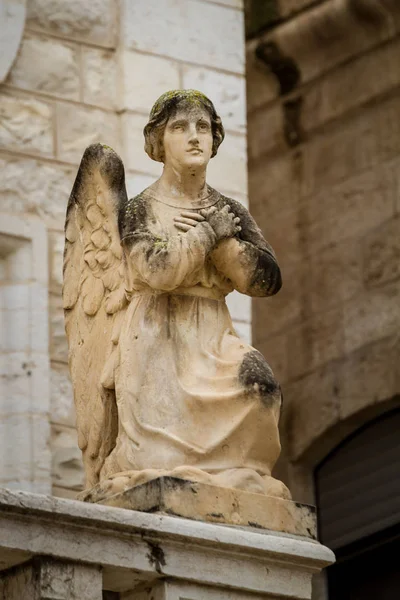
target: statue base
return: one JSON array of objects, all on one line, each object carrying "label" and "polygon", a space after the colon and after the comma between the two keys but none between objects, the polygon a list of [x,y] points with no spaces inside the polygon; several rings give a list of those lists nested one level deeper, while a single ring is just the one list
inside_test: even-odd
[{"label": "statue base", "polygon": [[215,486],[167,476],[162,476],[131,488],[102,500],[98,504],[145,512],[166,514],[201,521],[267,529],[316,539],[316,516],[314,507],[275,497],[234,489]]},{"label": "statue base", "polygon": [[[301,536],[245,527],[202,522],[164,514],[140,512],[83,502],[0,489],[0,600],[47,599],[67,600],[204,600],[311,600],[311,577],[335,560],[333,553],[316,541]],[[183,499],[191,483],[186,482],[179,484]],[[198,483],[197,493],[201,495],[201,487]],[[154,489],[162,483],[153,482]],[[164,481],[164,491],[169,483]]]}]

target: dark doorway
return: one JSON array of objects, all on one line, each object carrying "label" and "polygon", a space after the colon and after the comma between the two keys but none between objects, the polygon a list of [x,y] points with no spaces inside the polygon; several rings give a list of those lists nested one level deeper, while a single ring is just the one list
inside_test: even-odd
[{"label": "dark doorway", "polygon": [[337,551],[337,563],[328,569],[328,578],[329,600],[398,600],[400,596],[400,528],[392,528],[379,534],[365,539],[358,543],[350,545]]},{"label": "dark doorway", "polygon": [[315,474],[320,540],[335,552],[338,562],[327,569],[329,600],[400,600],[400,409],[384,415],[363,427],[337,447],[316,469]]}]

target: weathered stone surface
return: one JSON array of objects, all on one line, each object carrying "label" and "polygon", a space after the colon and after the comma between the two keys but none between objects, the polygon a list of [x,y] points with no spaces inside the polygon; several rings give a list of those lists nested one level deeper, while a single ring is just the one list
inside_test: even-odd
[{"label": "weathered stone surface", "polygon": [[31,350],[36,354],[48,355],[49,343],[48,312],[48,287],[38,284],[32,296],[32,305],[29,331],[31,338]]},{"label": "weathered stone surface", "polygon": [[53,425],[51,435],[52,465],[52,477],[53,485],[70,489],[77,490],[82,489],[84,481],[84,475],[81,457],[81,453],[78,447],[76,430],[74,428],[57,425]]},{"label": "weathered stone surface", "polygon": [[[136,49],[198,64],[210,65],[241,74],[244,72],[244,32],[242,12],[209,3],[203,3],[196,0],[187,0],[184,5],[168,0],[148,0],[146,5],[125,0],[124,5],[125,18],[124,23],[123,39],[126,46],[131,49]],[[147,25],[151,20],[151,30]],[[164,35],[168,28],[168,36]]]},{"label": "weathered stone surface", "polygon": [[46,493],[50,493],[51,486],[50,477],[51,462],[50,449],[50,426],[48,416],[38,415],[34,414],[31,419],[31,428],[32,434],[31,443],[30,458],[32,465],[32,474],[33,484],[31,490],[40,493],[44,491],[37,489],[35,483],[42,481],[46,484]]},{"label": "weathered stone surface", "polygon": [[[268,335],[268,329],[258,332],[258,336],[261,335],[267,336],[256,343],[257,348],[264,356],[271,367],[276,378],[281,384],[287,380],[288,376],[288,362],[287,339],[287,334],[285,333],[274,335]],[[253,339],[257,336],[253,331]]]},{"label": "weathered stone surface", "polygon": [[292,13],[297,12],[303,9],[312,4],[316,4],[314,0],[278,0],[279,12],[282,17],[288,16]]},{"label": "weathered stone surface", "polygon": [[246,128],[246,110],[245,81],[244,77],[234,76],[203,68],[198,68],[187,66],[183,66],[183,87],[186,88],[200,90],[212,99],[217,111],[221,118],[225,129],[241,132],[245,132]]},{"label": "weathered stone surface", "polygon": [[279,84],[277,79],[272,73],[268,66],[264,65],[261,60],[256,57],[255,49],[252,47],[247,50],[246,57],[246,76],[247,98],[247,109],[250,121],[251,120],[253,111],[258,109],[277,97],[279,93]]},{"label": "weathered stone surface", "polygon": [[[333,553],[315,541],[300,536],[284,535],[260,529],[224,526],[217,523],[207,523],[157,514],[148,514],[73,501],[0,490],[0,521],[1,529],[0,560],[3,568],[25,563],[35,556],[35,564],[45,564],[49,559],[42,556],[51,556],[52,574],[48,579],[50,586],[59,586],[77,578],[76,571],[68,580],[62,577],[62,571],[55,575],[56,560],[68,565],[81,565],[81,575],[86,570],[97,571],[100,581],[102,566],[103,588],[121,596],[143,600],[142,590],[168,584],[168,592],[176,594],[171,598],[190,598],[194,600],[260,600],[266,597],[299,600],[311,600],[311,575],[334,561]],[[100,600],[81,587],[79,600]],[[98,590],[98,581],[92,578],[91,591]],[[68,600],[63,595],[56,600]]]},{"label": "weathered stone surface", "polygon": [[61,498],[68,498],[72,500],[76,500],[76,497],[78,492],[75,490],[70,490],[70,489],[53,485],[52,488],[51,492],[52,496],[53,496]]},{"label": "weathered stone surface", "polygon": [[236,193],[247,194],[247,152],[246,137],[240,134],[235,135],[228,132],[223,144],[219,148],[217,156],[212,159],[209,165],[208,172],[208,180],[209,184],[217,189],[222,189],[227,190],[233,195]]},{"label": "weathered stone surface", "polygon": [[345,348],[348,353],[355,349],[389,335],[394,331],[398,331],[400,323],[399,297],[400,291],[400,282],[394,282],[379,288],[372,288],[367,292],[362,293],[358,296],[350,300],[344,307]]},{"label": "weathered stone surface", "polygon": [[27,25],[32,28],[43,30],[62,36],[78,39],[108,47],[115,47],[117,38],[117,18],[116,3],[111,0],[94,0],[89,4],[76,1],[66,3],[62,0],[31,0],[28,4]]},{"label": "weathered stone surface", "polygon": [[96,105],[102,108],[107,108],[114,109],[119,108],[121,101],[118,97],[118,69],[116,53],[112,51],[92,48],[82,48],[82,59],[83,75],[82,79],[83,85],[83,101],[88,104]]},{"label": "weathered stone surface", "polygon": [[382,165],[353,177],[330,188],[328,194],[325,190],[311,196],[303,206],[302,220],[304,224],[304,247],[306,254],[312,254],[321,248],[348,238],[356,237],[365,233],[387,220],[393,215],[396,195],[394,166],[389,165]]},{"label": "weathered stone surface", "polygon": [[49,237],[49,268],[50,274],[49,289],[52,294],[61,294],[63,277],[63,256],[65,240],[65,234],[61,231],[50,230],[48,235]]},{"label": "weathered stone surface", "polygon": [[[364,55],[330,72],[328,76],[321,79],[317,85],[312,86],[304,93],[301,111],[301,123],[304,130],[308,131],[318,127],[326,122],[339,117],[348,111],[352,110],[366,102],[370,102],[399,85],[400,81],[400,74],[396,66],[400,60],[400,43],[397,39],[392,42],[384,45],[372,52]],[[353,93],[343,93],[343,90],[351,89]],[[358,82],[356,87],[354,81]]]},{"label": "weathered stone surface", "polygon": [[[262,227],[266,238],[273,248],[275,252],[282,271],[292,267],[296,263],[302,260],[303,256],[303,250],[304,224],[302,218],[302,212],[299,210],[293,210],[287,211],[279,210],[274,215],[270,215],[269,218],[265,215],[266,211],[261,203],[253,213],[257,222],[262,223]],[[267,180],[265,185],[267,186]]]},{"label": "weathered stone surface", "polygon": [[100,600],[102,593],[102,577],[100,568],[90,567],[69,562],[65,563],[47,558],[41,558],[40,561],[22,564],[5,573],[2,578],[2,587],[0,587],[0,600],[20,600],[24,598],[31,600]]},{"label": "weathered stone surface", "polygon": [[340,418],[344,420],[369,407],[391,399],[400,393],[400,379],[398,366],[400,353],[399,339],[394,329],[394,335],[370,344],[345,357],[343,364],[341,379],[342,390],[339,398],[340,402]]},{"label": "weathered stone surface", "polygon": [[146,174],[154,176],[154,180],[160,176],[162,171],[162,164],[151,159],[147,155],[143,150],[144,140],[143,133],[143,129],[148,120],[148,116],[135,114],[126,113],[121,116],[122,137],[123,139],[124,155],[127,169],[139,171]]},{"label": "weathered stone surface", "polygon": [[67,364],[68,362],[68,348],[64,324],[64,315],[62,302],[62,298],[59,296],[54,294],[50,294],[49,299],[50,325],[50,354],[51,360]]},{"label": "weathered stone surface", "polygon": [[79,163],[86,147],[91,144],[98,142],[105,144],[112,147],[118,152],[120,151],[119,145],[119,126],[118,117],[115,113],[107,112],[97,109],[78,107],[74,105],[66,104],[59,104],[57,107],[57,131],[58,157],[66,162]]},{"label": "weathered stone surface", "polygon": [[66,167],[52,163],[46,163],[35,160],[7,156],[3,155],[0,159],[0,168],[2,175],[0,179],[0,195],[2,211],[21,214],[26,213],[36,214],[45,221],[49,222],[56,221],[62,228],[65,217],[65,209],[75,176],[75,168]]},{"label": "weathered stone surface", "polygon": [[[28,421],[25,415],[12,414],[10,415],[3,415],[0,424],[0,430],[1,464],[0,469],[2,484],[19,489],[31,489],[31,487],[25,487],[24,483],[30,481],[31,475],[31,434]],[[19,440],[18,451],[16,451],[15,444],[15,440]],[[20,481],[21,487],[17,488]]]},{"label": "weathered stone surface", "polygon": [[60,561],[46,560],[42,562],[40,570],[40,588],[41,594],[40,598],[55,600],[100,600],[102,593],[102,576],[101,569],[79,564],[64,563]]},{"label": "weathered stone surface", "polygon": [[349,239],[320,251],[310,257],[310,264],[309,279],[310,285],[308,295],[311,311],[316,312],[327,310],[346,301],[362,291],[363,258],[359,240]]},{"label": "weathered stone surface", "polygon": [[79,63],[78,48],[72,45],[63,43],[56,40],[26,34],[16,60],[10,72],[8,82],[12,85],[22,89],[33,90],[72,99],[79,100],[80,83],[79,76]]},{"label": "weathered stone surface", "polygon": [[105,505],[147,512],[158,512],[203,521],[254,527],[305,536],[312,539],[316,539],[316,525],[315,508],[290,501],[233,489],[219,487],[172,477],[160,477],[141,485],[135,486],[98,503]]},{"label": "weathered stone surface", "polygon": [[308,319],[302,321],[300,326],[291,328],[288,334],[288,344],[287,348],[288,356],[288,365],[289,377],[293,379],[313,370],[319,366],[342,356],[344,351],[343,311],[341,307],[315,314]]},{"label": "weathered stone surface", "polygon": [[[262,75],[263,66],[256,61],[254,52],[259,39],[248,42],[248,76],[250,164],[249,183],[250,209],[276,251],[283,273],[283,289],[275,301],[285,304],[286,285],[292,285],[291,294],[299,295],[298,317],[276,335],[276,351],[286,379],[280,377],[280,367],[274,369],[283,384],[284,405],[281,420],[281,436],[290,440],[288,457],[283,457],[288,477],[285,481],[298,498],[295,472],[299,465],[312,477],[312,468],[358,427],[392,407],[399,392],[398,375],[398,353],[400,257],[398,214],[400,208],[398,155],[400,151],[399,100],[396,92],[399,82],[398,64],[400,47],[396,34],[400,14],[396,2],[386,1],[384,10],[374,2],[332,2],[310,3],[306,0],[279,0],[280,15],[287,20],[259,37],[276,45],[281,69],[287,57],[299,70],[300,78],[291,98],[301,98],[297,112],[299,131],[305,136],[296,148],[286,149],[282,138],[286,121],[281,119],[276,137],[271,117],[279,104],[284,105],[286,98],[278,99],[277,82],[271,74]],[[271,337],[274,318],[262,301],[254,302],[254,335]],[[302,273],[296,290],[291,281],[294,243],[298,247]],[[274,333],[270,350],[262,338],[256,342],[273,367]],[[293,235],[293,225],[282,220],[292,210],[299,227],[298,236]],[[312,494],[312,481],[304,481],[304,489]],[[278,76],[284,81],[286,74],[283,69]],[[331,24],[327,35],[326,22]]]},{"label": "weathered stone surface", "polygon": [[275,157],[262,158],[250,164],[249,173],[249,193],[251,200],[251,211],[259,225],[269,231],[269,221],[282,214],[300,210],[300,195],[299,191],[302,165],[300,156],[291,153],[290,155],[286,154]]},{"label": "weathered stone surface", "polygon": [[[11,413],[28,412],[31,407],[30,388],[31,384],[30,379],[31,373],[30,352],[18,352],[12,353],[8,352],[7,354],[2,354],[2,359],[0,365],[0,373],[1,407],[1,412],[7,414]],[[2,313],[0,318],[3,320],[10,317]],[[4,352],[7,348],[3,344],[0,351]],[[4,332],[4,324],[2,321],[2,332]],[[3,334],[0,339],[3,341]]]},{"label": "weathered stone surface", "polygon": [[[288,490],[269,476],[280,450],[277,427],[280,395],[279,389],[262,357],[246,344],[247,335],[240,336],[244,327],[250,334],[250,324],[241,318],[238,336],[231,329],[231,319],[224,303],[209,300],[221,300],[226,291],[235,288],[248,295],[253,295],[253,271],[258,270],[260,282],[254,293],[272,294],[280,288],[278,267],[266,250],[265,242],[243,207],[239,212],[246,233],[245,244],[233,236],[239,228],[232,214],[222,207],[228,200],[213,189],[197,207],[218,205],[218,210],[199,215],[205,220],[210,216],[209,228],[202,234],[205,223],[194,222],[187,236],[177,236],[177,229],[186,232],[187,218],[180,222],[181,211],[196,207],[182,191],[189,174],[191,186],[198,184],[203,192],[205,170],[212,153],[212,129],[199,127],[207,116],[195,104],[174,127],[168,126],[164,134],[165,162],[163,179],[133,203],[123,204],[118,217],[124,255],[108,252],[108,240],[118,248],[116,204],[111,195],[123,185],[121,160],[109,147],[98,144],[88,148],[81,164],[74,193],[74,201],[68,212],[64,291],[71,374],[75,394],[78,430],[86,472],[85,494],[91,495],[93,486],[116,494],[126,487],[126,477],[131,485],[151,479],[155,468],[159,473],[190,477],[224,487],[232,487],[271,496],[290,497]],[[104,301],[109,315],[126,306],[118,306],[111,313],[105,288],[130,293],[130,280],[133,287],[130,307],[112,317],[105,316],[100,304]],[[133,219],[139,219],[139,207],[148,208],[151,215],[142,225],[148,233],[143,239],[150,250],[134,245],[131,252],[124,240],[136,229]],[[198,234],[227,238],[211,220],[213,213],[231,229],[230,239],[216,248],[214,241],[209,250]],[[152,259],[153,236],[161,236],[166,258],[158,267]],[[138,387],[131,415],[122,410],[121,399],[132,391],[131,382],[137,379]],[[220,419],[210,398],[220,396],[236,400],[223,407],[224,417]],[[143,434],[140,442],[132,437],[132,418],[141,420]],[[262,477],[247,457],[248,447],[251,455],[256,448],[256,460],[266,464]],[[222,366],[204,386],[204,378],[210,369],[209,358],[215,356],[216,364]],[[119,339],[114,366],[109,360],[109,348],[117,330]],[[195,153],[201,160],[188,158],[188,144],[194,140],[193,131],[201,151]],[[139,374],[150,363],[156,365],[153,376],[145,380]],[[110,181],[97,173],[105,166],[112,171],[114,178]],[[92,265],[89,259],[90,248],[103,266],[103,270]],[[139,444],[143,459],[139,463],[131,449]],[[91,215],[96,196],[103,213]],[[238,469],[219,469],[228,458]],[[170,438],[181,439],[179,455]],[[247,406],[252,395],[255,400],[243,414],[243,399]],[[83,312],[75,294],[77,287],[83,302]],[[109,280],[117,271],[121,280]],[[173,353],[163,351],[173,343]],[[186,366],[183,370],[180,356],[185,357]],[[226,287],[227,276],[232,280],[232,286]],[[134,415],[144,407],[147,414]],[[113,394],[104,392],[104,388],[116,390]],[[167,327],[160,329],[157,323],[165,323]],[[164,373],[169,373],[167,389]],[[217,470],[210,466],[217,459]],[[187,288],[187,295],[181,292],[181,287]],[[210,427],[215,420],[216,432]],[[147,146],[150,155],[155,148]],[[208,282],[212,276],[211,294]],[[207,472],[198,463],[207,465]],[[84,275],[83,286],[78,283]]]},{"label": "weathered stone surface", "polygon": [[[2,485],[14,489],[22,489],[34,492],[43,493],[49,493],[50,456],[49,451],[49,429],[47,416],[37,415],[31,415],[29,419],[26,414],[12,414],[8,416],[2,416],[0,427],[1,464],[0,469]],[[15,447],[15,440],[19,441],[18,448]]]},{"label": "weathered stone surface", "polygon": [[369,411],[370,418],[380,410],[375,408],[379,403],[388,402],[400,392],[400,381],[397,368],[399,353],[399,344],[397,334],[372,343],[329,364],[297,380],[283,386],[284,400],[283,411],[281,420],[282,426],[289,438],[289,452],[291,461],[302,460],[311,447],[312,456],[320,460],[347,436],[367,421]]},{"label": "weathered stone surface", "polygon": [[286,269],[283,273],[283,286],[278,295],[267,299],[263,298],[253,298],[253,332],[255,336],[255,343],[272,334],[291,326],[300,319],[302,312],[301,284],[303,275],[302,269],[297,266]]},{"label": "weathered stone surface", "polygon": [[[381,164],[398,157],[400,150],[400,124],[397,119],[400,108],[400,99],[396,96],[389,98],[348,116],[343,120],[340,127],[330,127],[325,134],[316,136],[308,143],[302,156],[303,166],[303,174],[302,193],[307,196],[323,188],[327,198],[326,187],[336,181],[354,178],[358,172],[371,171],[368,177],[382,180]],[[375,176],[371,173],[376,167]],[[363,143],[358,143],[361,138]]]},{"label": "weathered stone surface", "polygon": [[[32,356],[30,350],[23,352],[10,352],[9,348],[6,348],[6,353],[2,355],[0,371],[0,384],[2,392],[2,398],[1,409],[2,414],[14,414],[28,413],[43,414],[47,415],[48,411],[48,367],[46,355],[36,354]],[[10,315],[5,314],[5,319],[11,319]]]},{"label": "weathered stone surface", "polygon": [[75,427],[76,421],[75,411],[73,397],[73,392],[69,372],[67,365],[53,362],[51,366],[50,378],[51,386],[51,409],[50,418],[53,423],[64,425],[71,427]]},{"label": "weathered stone surface", "polygon": [[26,11],[26,0],[7,0],[7,4],[2,0],[1,7],[2,20],[0,26],[0,84],[5,80],[16,56],[19,48],[25,25]]},{"label": "weathered stone surface", "polygon": [[36,580],[34,571],[31,565],[21,565],[20,567],[11,571],[1,578],[0,582],[0,600],[17,600],[28,597],[34,600],[38,599]]},{"label": "weathered stone surface", "polygon": [[0,148],[4,148],[17,151],[39,153],[49,157],[53,152],[53,137],[52,126],[53,112],[51,106],[44,102],[37,100],[2,94],[0,97]]},{"label": "weathered stone surface", "polygon": [[265,160],[270,160],[270,155],[286,149],[287,145],[285,140],[284,127],[284,115],[280,104],[274,104],[264,110],[259,110],[252,114],[248,122],[248,135],[251,140],[249,147],[249,161],[254,161],[265,155],[269,158]]},{"label": "weathered stone surface", "polygon": [[157,98],[167,90],[178,89],[180,86],[180,76],[178,63],[157,56],[153,56],[127,50],[122,50],[120,57],[121,63],[120,68],[122,72],[123,82],[123,97],[121,100],[123,107],[132,110],[140,111],[147,115],[149,111],[149,107],[153,105]]},{"label": "weathered stone surface", "polygon": [[[124,595],[124,600],[163,600],[169,598],[183,600],[189,599],[194,600],[265,600],[265,595],[251,594],[242,591],[238,592],[232,590],[226,591],[216,587],[205,586],[200,584],[175,583],[165,580],[162,584],[157,584],[153,587],[139,592],[135,592]],[[277,596],[269,596],[268,600],[278,600]],[[202,0],[207,2],[209,0]]]},{"label": "weathered stone surface", "polygon": [[336,365],[327,365],[293,382],[283,385],[283,394],[285,399],[281,422],[281,427],[285,429],[287,434],[289,459],[294,461],[304,458],[306,451],[325,434],[328,429],[339,422],[340,418],[339,398],[341,381],[341,375]]},{"label": "weathered stone surface", "polygon": [[[400,26],[400,15],[396,0],[386,0],[384,7],[378,4],[367,1],[353,5],[345,1],[313,3],[308,10],[303,10],[295,17],[269,31],[262,35],[263,41],[278,49],[278,58],[289,57],[301,75],[302,84],[315,81],[327,73],[333,71],[357,56],[365,54],[396,35]],[[248,45],[255,47],[260,41],[255,40]],[[329,36],[325,33],[329,22]]]},{"label": "weathered stone surface", "polygon": [[[3,328],[2,342],[1,344],[3,351],[14,353],[28,353],[31,348],[31,316],[27,307],[26,309],[7,310],[3,309],[3,315],[4,323]],[[6,286],[12,291],[15,293],[15,286]]]},{"label": "weathered stone surface", "polygon": [[0,480],[10,487],[45,493],[50,492],[50,460],[48,444],[49,379],[48,358],[47,269],[43,269],[47,256],[46,231],[42,223],[37,218],[21,218],[3,212],[0,218],[0,268],[3,281],[0,290],[1,319],[0,340],[3,361],[0,373],[2,426],[1,439],[3,446],[1,450]]},{"label": "weathered stone surface", "polygon": [[[219,0],[219,4],[221,4],[234,8],[242,10],[243,8],[243,0]],[[203,0],[201,1],[213,3],[215,1],[213,0]]]},{"label": "weathered stone surface", "polygon": [[369,234],[363,240],[363,251],[364,281],[367,287],[374,286],[378,286],[394,280],[400,277],[400,217],[397,216]]}]

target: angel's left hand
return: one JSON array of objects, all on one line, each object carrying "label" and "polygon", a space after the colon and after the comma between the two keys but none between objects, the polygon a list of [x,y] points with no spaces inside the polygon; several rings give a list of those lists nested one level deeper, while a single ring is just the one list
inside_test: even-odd
[{"label": "angel's left hand", "polygon": [[195,212],[183,211],[180,216],[174,218],[175,227],[182,231],[186,232],[197,225],[206,219],[200,214]]}]

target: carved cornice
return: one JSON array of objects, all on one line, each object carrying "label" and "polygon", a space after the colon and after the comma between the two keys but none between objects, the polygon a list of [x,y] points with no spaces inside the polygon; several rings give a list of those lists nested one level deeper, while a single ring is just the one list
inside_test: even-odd
[{"label": "carved cornice", "polygon": [[21,41],[25,25],[26,11],[26,0],[0,0],[0,83],[5,80],[17,54]]},{"label": "carved cornice", "polygon": [[279,80],[281,96],[296,88],[298,84],[309,82],[338,65],[351,59],[394,37],[400,30],[400,0],[327,0],[326,1],[300,14],[247,44],[247,52],[256,55]]}]

